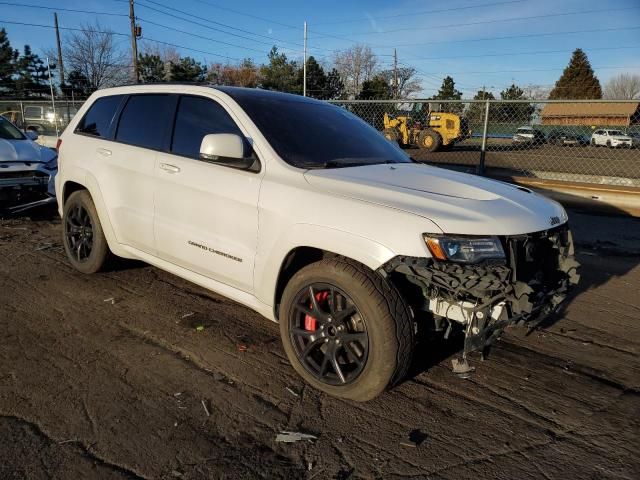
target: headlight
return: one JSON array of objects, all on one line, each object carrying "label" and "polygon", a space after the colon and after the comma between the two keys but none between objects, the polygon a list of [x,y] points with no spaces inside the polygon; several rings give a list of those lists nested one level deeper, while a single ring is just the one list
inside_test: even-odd
[{"label": "headlight", "polygon": [[501,242],[497,237],[476,237],[454,236],[438,236],[425,234],[424,239],[427,246],[433,257],[438,260],[472,264],[488,259],[505,259],[505,254]]}]

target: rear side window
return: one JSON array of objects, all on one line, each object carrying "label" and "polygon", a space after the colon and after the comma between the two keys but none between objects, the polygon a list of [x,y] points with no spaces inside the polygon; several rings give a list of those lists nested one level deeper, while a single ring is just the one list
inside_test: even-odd
[{"label": "rear side window", "polygon": [[201,97],[183,96],[180,100],[177,113],[171,152],[178,155],[199,159],[200,148],[203,137],[208,134],[221,133],[230,133],[239,135],[244,138],[239,128],[222,106],[212,100]]},{"label": "rear side window", "polygon": [[166,145],[174,115],[176,96],[164,94],[150,94],[148,95],[134,95],[130,97],[121,114],[115,140],[144,148],[161,149]]},{"label": "rear side window", "polygon": [[123,97],[121,94],[115,96],[101,97],[94,102],[76,128],[75,132],[104,138],[108,138],[111,123],[118,107]]}]

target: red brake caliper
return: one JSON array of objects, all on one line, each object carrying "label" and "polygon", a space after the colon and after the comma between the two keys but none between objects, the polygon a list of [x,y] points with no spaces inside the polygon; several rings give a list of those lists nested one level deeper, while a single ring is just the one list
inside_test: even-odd
[{"label": "red brake caliper", "polygon": [[[317,329],[316,322],[316,318],[312,316],[307,314],[305,317],[305,323],[304,328],[308,331],[314,331]],[[323,305],[328,301],[329,291],[322,291],[315,294],[315,298],[318,305]],[[312,308],[312,305],[309,306]]]}]

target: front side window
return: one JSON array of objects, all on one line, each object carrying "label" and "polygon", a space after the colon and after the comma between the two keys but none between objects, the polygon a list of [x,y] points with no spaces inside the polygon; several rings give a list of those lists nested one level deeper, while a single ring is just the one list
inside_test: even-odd
[{"label": "front side window", "polygon": [[76,128],[75,132],[103,138],[109,138],[111,124],[115,114],[122,100],[123,95],[110,96],[98,98],[91,106]]},{"label": "front side window", "polygon": [[219,89],[229,94],[243,109],[253,121],[280,157],[289,164],[301,168],[332,168],[389,163],[410,163],[413,161],[396,145],[389,141],[371,126],[345,109],[326,103],[311,101],[303,97],[283,94],[266,94],[257,90],[245,89],[236,90],[219,87]]},{"label": "front side window", "polygon": [[203,97],[184,96],[180,98],[177,112],[171,150],[172,154],[198,159],[202,140],[207,134],[228,133],[244,136],[234,121],[221,105],[214,101]]},{"label": "front side window", "polygon": [[170,131],[175,109],[176,96],[166,94],[145,94],[143,95],[132,95],[128,100],[121,114],[117,129],[115,140],[121,142],[145,148],[156,149],[162,149],[165,145]]}]

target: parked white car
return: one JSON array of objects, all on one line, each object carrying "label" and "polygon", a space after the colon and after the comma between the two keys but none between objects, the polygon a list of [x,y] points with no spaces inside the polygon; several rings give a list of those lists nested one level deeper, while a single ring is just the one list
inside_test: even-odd
[{"label": "parked white car", "polygon": [[633,145],[633,140],[630,136],[619,130],[603,129],[598,129],[592,134],[591,141],[591,146],[606,146],[611,148],[620,147],[624,147],[631,148]]},{"label": "parked white car", "polygon": [[343,108],[303,97],[253,89],[175,85],[147,85],[107,89],[94,93],[62,135],[56,191],[63,224],[63,241],[70,263],[83,273],[101,270],[110,252],[121,257],[140,259],[228,297],[279,323],[284,347],[294,369],[312,385],[335,396],[363,401],[371,399],[404,377],[411,362],[417,329],[447,338],[454,328],[466,335],[462,359],[455,364],[457,372],[468,373],[467,353],[487,347],[506,326],[521,320],[533,324],[553,312],[577,278],[567,214],[560,205],[525,188],[416,163],[373,128]]},{"label": "parked white car", "polygon": [[0,211],[9,211],[16,212],[25,210],[29,208],[55,202],[54,178],[57,172],[57,154],[54,150],[38,145],[35,141],[38,136],[36,132],[30,131],[24,132],[4,117],[0,115]]}]

